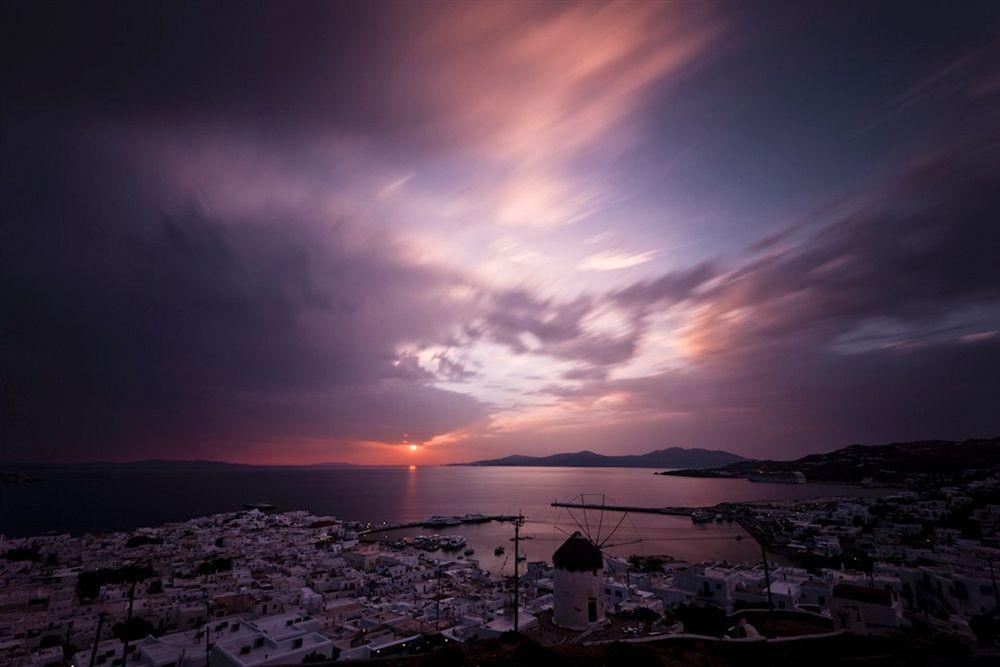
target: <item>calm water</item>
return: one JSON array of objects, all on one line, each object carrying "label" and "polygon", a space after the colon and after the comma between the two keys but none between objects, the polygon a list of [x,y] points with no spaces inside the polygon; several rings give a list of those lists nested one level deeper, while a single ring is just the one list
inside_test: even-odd
[{"label": "calm water", "polygon": [[[367,467],[332,469],[261,468],[186,472],[132,472],[59,469],[38,471],[44,483],[0,485],[0,533],[13,537],[54,531],[78,533],[119,531],[238,509],[246,502],[266,501],[283,510],[302,509],[350,520],[411,522],[437,514],[487,513],[492,514],[524,512],[528,517],[526,550],[531,560],[550,558],[554,545],[579,521],[606,535],[622,515],[573,510],[577,519],[549,505],[554,500],[570,501],[580,494],[607,494],[608,503],[650,506],[685,505],[712,505],[719,502],[868,494],[878,492],[853,487],[815,484],[795,485],[756,483],[746,481],[656,476],[648,469],[578,468],[426,467]],[[609,551],[620,553],[668,554],[684,560],[725,559],[732,561],[754,560],[759,549],[751,539],[736,540],[744,532],[736,524],[715,523],[695,526],[688,518],[630,514],[611,541],[626,543]],[[493,550],[502,543],[510,553],[511,526],[495,523],[446,530],[464,535],[485,567],[499,569],[513,556],[494,557]],[[401,536],[430,532],[419,528],[393,534]]]}]

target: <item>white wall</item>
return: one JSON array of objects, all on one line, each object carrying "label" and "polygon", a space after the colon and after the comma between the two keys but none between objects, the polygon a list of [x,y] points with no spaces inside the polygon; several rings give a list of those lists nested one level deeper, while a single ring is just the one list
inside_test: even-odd
[{"label": "white wall", "polygon": [[603,587],[604,583],[603,570],[580,572],[571,572],[556,567],[553,576],[554,600],[554,622],[559,625],[576,629],[585,629],[588,625],[588,609],[591,598],[596,601],[597,612],[596,621],[603,621],[605,608]]}]

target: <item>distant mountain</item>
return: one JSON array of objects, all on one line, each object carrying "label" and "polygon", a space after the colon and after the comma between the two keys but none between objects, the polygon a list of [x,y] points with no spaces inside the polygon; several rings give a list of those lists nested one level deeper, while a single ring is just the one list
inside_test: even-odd
[{"label": "distant mountain", "polygon": [[0,469],[28,468],[37,469],[53,468],[134,470],[139,471],[147,470],[160,471],[182,471],[231,470],[262,468],[305,468],[326,469],[352,467],[356,464],[337,462],[325,462],[297,465],[263,465],[236,463],[213,460],[187,460],[148,459],[129,461],[103,461],[59,464],[47,463],[20,463],[0,464]]},{"label": "distant mountain", "polygon": [[113,468],[137,470],[208,470],[238,468],[249,468],[250,466],[240,463],[230,463],[226,461],[210,461],[201,459],[189,460],[161,459],[145,459],[138,461],[88,461],[81,463],[18,463],[4,464],[3,467],[50,468]]},{"label": "distant mountain", "polygon": [[316,468],[320,469],[335,468],[358,467],[358,464],[342,462],[321,462],[319,463],[308,464],[301,467]]},{"label": "distant mountain", "polygon": [[534,466],[557,467],[637,467],[660,468],[692,468],[719,467],[746,460],[739,456],[725,451],[672,447],[638,455],[607,456],[590,451],[557,454],[541,457],[514,455],[501,458],[453,465],[485,466]]},{"label": "distant mountain", "polygon": [[661,474],[700,477],[746,477],[750,475],[785,475],[796,472],[804,473],[807,481],[858,483],[868,480],[877,484],[906,484],[928,476],[960,474],[964,471],[1000,467],[1000,437],[986,439],[973,439],[962,441],[935,440],[875,445],[854,445],[828,453],[809,455],[792,461],[746,460],[722,466],[707,466],[700,470],[665,471]]}]

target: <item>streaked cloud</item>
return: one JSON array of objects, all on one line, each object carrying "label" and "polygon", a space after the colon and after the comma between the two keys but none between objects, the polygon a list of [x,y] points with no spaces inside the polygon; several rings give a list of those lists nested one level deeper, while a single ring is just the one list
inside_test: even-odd
[{"label": "streaked cloud", "polygon": [[775,9],[688,3],[504,3],[284,4],[234,20],[231,9],[205,3],[171,7],[152,26],[147,8],[130,5],[24,7],[4,26],[9,58],[5,68],[3,237],[0,242],[2,337],[3,431],[12,445],[5,458],[205,457],[280,462],[327,460],[391,463],[401,443],[420,444],[426,462],[586,447],[608,451],[641,451],[672,443],[722,447],[750,455],[788,456],[853,441],[994,434],[1000,393],[997,161],[995,38],[956,48],[949,40],[980,25],[917,6],[909,30],[922,51],[912,61],[898,56],[879,21],[837,23],[823,6]]},{"label": "streaked cloud", "polygon": [[653,250],[632,254],[611,250],[605,250],[585,258],[579,265],[581,270],[606,271],[611,271],[631,268],[648,262],[654,258],[658,251]]}]

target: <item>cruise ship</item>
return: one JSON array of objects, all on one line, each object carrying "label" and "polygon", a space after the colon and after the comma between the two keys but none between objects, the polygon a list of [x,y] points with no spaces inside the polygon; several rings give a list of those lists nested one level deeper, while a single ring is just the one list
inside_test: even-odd
[{"label": "cruise ship", "polygon": [[801,472],[795,471],[788,473],[757,473],[746,476],[748,480],[754,482],[784,483],[785,484],[802,484],[806,482],[806,476]]},{"label": "cruise ship", "polygon": [[461,524],[462,520],[460,518],[452,516],[446,516],[434,515],[422,523],[424,527],[452,526]]}]

